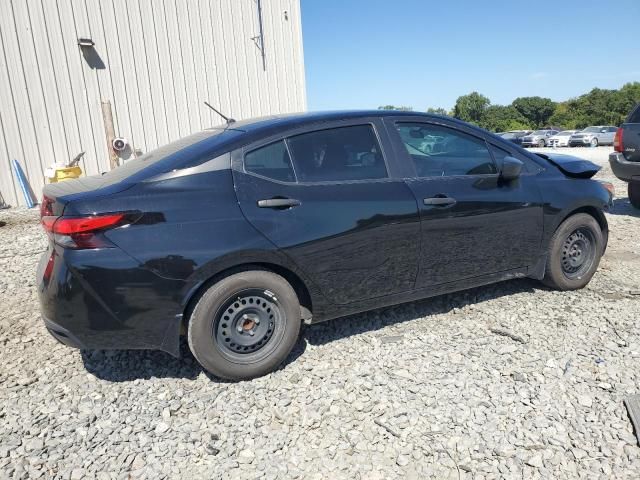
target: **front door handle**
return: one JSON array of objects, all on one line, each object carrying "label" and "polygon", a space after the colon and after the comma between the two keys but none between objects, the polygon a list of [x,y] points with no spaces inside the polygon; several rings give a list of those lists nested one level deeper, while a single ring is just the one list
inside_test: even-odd
[{"label": "front door handle", "polygon": [[424,198],[423,201],[424,205],[443,207],[452,206],[456,204],[456,200],[450,197],[442,196],[437,196],[429,198]]},{"label": "front door handle", "polygon": [[301,202],[299,200],[287,198],[274,198],[270,199],[259,200],[257,203],[259,208],[285,209],[301,205]]}]

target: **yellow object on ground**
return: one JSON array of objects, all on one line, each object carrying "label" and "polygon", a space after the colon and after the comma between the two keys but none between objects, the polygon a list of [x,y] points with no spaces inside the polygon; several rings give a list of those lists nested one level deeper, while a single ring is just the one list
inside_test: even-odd
[{"label": "yellow object on ground", "polygon": [[55,183],[66,180],[78,178],[82,174],[82,170],[79,166],[69,167],[55,169],[54,176],[49,179],[51,183]]}]

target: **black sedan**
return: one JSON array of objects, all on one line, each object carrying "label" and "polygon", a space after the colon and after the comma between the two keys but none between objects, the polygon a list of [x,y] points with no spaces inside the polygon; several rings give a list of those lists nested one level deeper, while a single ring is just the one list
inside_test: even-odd
[{"label": "black sedan", "polygon": [[590,281],[606,248],[608,232],[604,213],[612,197],[606,185],[591,179],[599,167],[572,157],[535,155],[490,133],[454,119],[412,112],[367,111],[289,115],[237,122],[195,134],[155,150],[105,174],[46,186],[41,208],[42,222],[50,240],[37,275],[43,322],[54,337],[66,345],[86,349],[160,349],[178,356],[180,334],[186,333],[192,353],[205,369],[222,378],[241,379],[265,375],[282,363],[296,342],[302,322],[318,322],[372,309],[518,277],[531,277],[559,290],[580,289]]}]

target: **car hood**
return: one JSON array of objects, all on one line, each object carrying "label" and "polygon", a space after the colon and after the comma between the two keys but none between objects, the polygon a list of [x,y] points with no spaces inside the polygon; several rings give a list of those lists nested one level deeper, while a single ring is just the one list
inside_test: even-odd
[{"label": "car hood", "polygon": [[559,168],[567,176],[575,178],[592,178],[601,168],[600,166],[590,161],[579,158],[574,156],[562,154],[548,153],[537,153],[537,155],[547,160]]}]

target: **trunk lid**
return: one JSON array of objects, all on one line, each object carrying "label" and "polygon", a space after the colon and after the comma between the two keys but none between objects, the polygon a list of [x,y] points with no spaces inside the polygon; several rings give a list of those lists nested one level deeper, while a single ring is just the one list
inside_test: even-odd
[{"label": "trunk lid", "polygon": [[574,156],[561,154],[541,153],[537,153],[537,155],[545,159],[554,165],[563,172],[566,176],[574,178],[591,178],[602,168],[595,163]]}]

